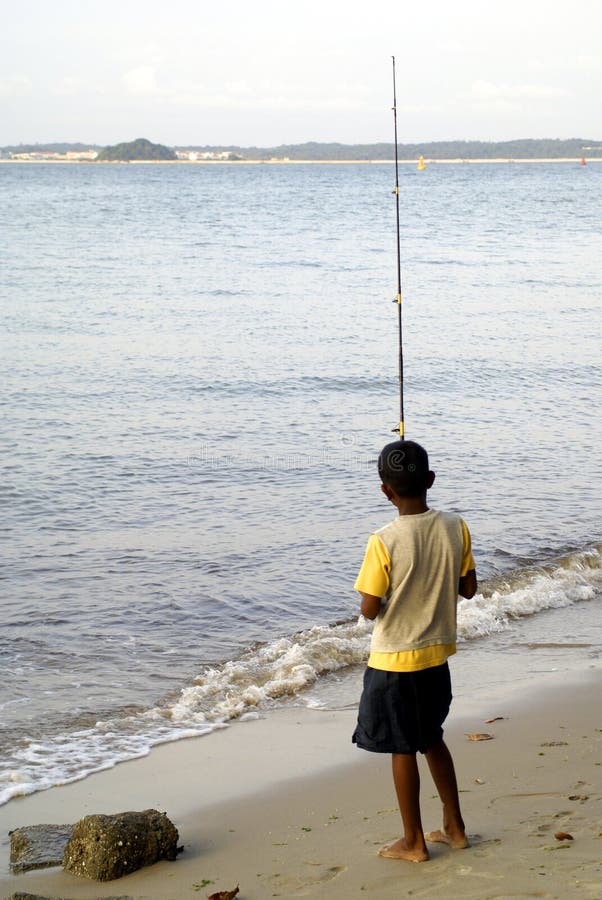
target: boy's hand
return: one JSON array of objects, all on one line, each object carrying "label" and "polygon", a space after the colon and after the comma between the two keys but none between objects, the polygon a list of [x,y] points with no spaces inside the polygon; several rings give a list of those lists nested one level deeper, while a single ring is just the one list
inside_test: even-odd
[{"label": "boy's hand", "polygon": [[476,570],[472,569],[467,572],[466,575],[460,577],[458,591],[463,598],[470,599],[475,595],[477,588],[477,583]]},{"label": "boy's hand", "polygon": [[380,611],[382,598],[361,592],[362,601],[361,606],[361,612],[363,616],[371,620],[375,619]]}]

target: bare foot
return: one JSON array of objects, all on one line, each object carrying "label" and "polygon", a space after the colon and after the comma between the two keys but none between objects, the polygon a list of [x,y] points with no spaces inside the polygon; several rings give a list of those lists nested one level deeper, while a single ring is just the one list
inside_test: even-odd
[{"label": "bare foot", "polygon": [[465,834],[458,834],[457,836],[453,837],[441,830],[436,830],[425,834],[426,841],[433,843],[444,843],[455,849],[464,849],[470,847],[469,842]]},{"label": "bare foot", "polygon": [[406,860],[417,863],[427,861],[430,859],[427,849],[409,849],[404,838],[401,838],[393,844],[378,851],[378,855],[385,858]]}]

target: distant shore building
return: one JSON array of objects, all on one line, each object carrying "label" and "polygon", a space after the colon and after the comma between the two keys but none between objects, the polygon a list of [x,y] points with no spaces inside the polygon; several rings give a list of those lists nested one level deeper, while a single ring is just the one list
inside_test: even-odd
[{"label": "distant shore building", "polygon": [[10,154],[10,158],[16,160],[26,160],[49,161],[61,159],[62,155],[56,152],[40,150],[41,151],[36,151],[13,153]]},{"label": "distant shore building", "polygon": [[99,153],[95,150],[89,149],[87,150],[68,151],[65,153],[61,153],[54,151],[41,150],[13,153],[9,153],[9,158],[14,160],[27,161],[74,161],[95,160]]},{"label": "distant shore building", "polygon": [[66,155],[66,159],[71,160],[95,160],[98,156],[98,151],[94,150],[84,150],[82,151],[67,151]]},{"label": "distant shore building", "polygon": [[188,150],[176,149],[175,152],[178,159],[184,161],[228,161],[240,159],[242,158],[231,151],[210,151]]}]

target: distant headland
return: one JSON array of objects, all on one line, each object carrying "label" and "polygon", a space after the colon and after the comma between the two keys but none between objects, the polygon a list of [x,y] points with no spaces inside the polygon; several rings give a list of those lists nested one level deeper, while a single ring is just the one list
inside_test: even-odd
[{"label": "distant headland", "polygon": [[105,147],[99,152],[96,158],[97,162],[107,162],[154,161],[174,161],[178,159],[174,150],[161,144],[154,143],[144,138],[140,138],[133,141]]},{"label": "distant headland", "polygon": [[[152,142],[144,137],[133,141],[104,147],[74,143],[25,144],[0,148],[0,161],[121,163],[130,162],[248,163],[257,162],[389,162],[394,159],[395,149],[393,143],[353,144],[309,142],[299,144],[285,144],[272,147],[252,147],[208,145],[170,147]],[[546,160],[554,161],[580,159],[602,160],[602,140],[574,138],[570,139],[526,139],[498,142],[472,141],[446,141],[400,144],[398,148],[399,161],[404,162],[414,161],[422,157],[431,162],[468,162]]]}]

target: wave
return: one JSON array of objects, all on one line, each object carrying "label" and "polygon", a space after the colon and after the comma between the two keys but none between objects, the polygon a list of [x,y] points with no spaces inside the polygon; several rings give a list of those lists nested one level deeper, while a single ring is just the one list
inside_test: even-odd
[{"label": "wave", "polygon": [[[0,802],[79,779],[125,760],[147,755],[154,745],[208,733],[293,699],[303,702],[303,692],[324,676],[366,662],[371,624],[361,619],[328,625],[317,625],[295,634],[249,648],[240,658],[204,668],[192,683],[157,707],[112,718],[40,740],[23,740],[7,754],[0,766]],[[486,581],[473,599],[460,601],[458,616],[459,641],[481,639],[504,630],[517,618],[594,599],[602,590],[602,544],[568,554],[545,565],[524,567]]]},{"label": "wave", "polygon": [[581,601],[590,600],[602,589],[602,545],[596,545],[590,548],[574,552],[545,565],[521,568],[483,583],[480,593],[470,600],[461,600],[458,611],[458,634],[461,639],[481,638],[505,630],[513,620],[548,609],[565,607]]},{"label": "wave", "polygon": [[179,391],[183,390],[195,394],[206,394],[211,397],[250,396],[286,396],[297,394],[341,393],[346,394],[356,393],[379,394],[389,389],[395,379],[371,376],[320,376],[314,375],[268,379],[229,380],[225,378],[219,381],[186,378],[176,375],[170,377],[167,382],[171,390]]},{"label": "wave", "polygon": [[99,721],[92,726],[39,740],[21,741],[19,746],[4,755],[4,761],[0,765],[0,805],[13,798],[81,779],[92,773],[109,768],[122,761],[147,755],[154,745],[207,734],[255,711],[268,708],[298,694],[321,676],[360,662],[365,658],[369,637],[369,625],[362,621],[342,623],[332,626],[315,626],[289,638],[284,638],[250,649],[236,660],[206,669],[173,700],[151,709],[131,715]]}]

